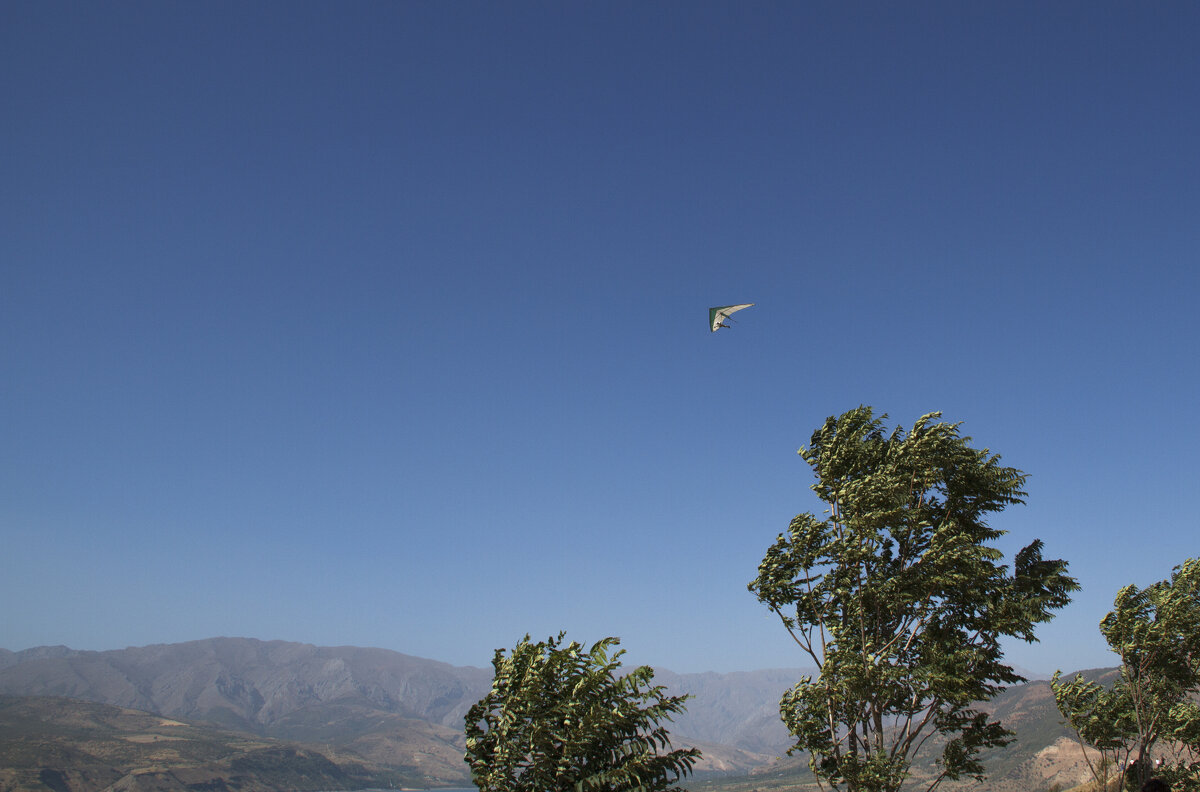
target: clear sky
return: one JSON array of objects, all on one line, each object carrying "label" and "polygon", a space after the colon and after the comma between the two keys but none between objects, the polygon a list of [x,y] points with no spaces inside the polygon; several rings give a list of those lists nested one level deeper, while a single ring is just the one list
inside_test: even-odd
[{"label": "clear sky", "polygon": [[[0,19],[0,646],[108,649],[226,635],[388,648],[463,665],[487,666],[493,649],[563,630],[577,640],[620,635],[629,658],[684,672],[802,665],[804,659],[745,587],[770,543],[798,511],[820,511],[798,450],[827,416],[867,403],[904,425],[935,409],[1030,476],[1028,503],[999,517],[1007,553],[1041,537],[1049,557],[1065,557],[1084,588],[1032,646],[1012,644],[1009,659],[1037,672],[1113,664],[1096,627],[1121,585],[1151,583],[1200,550],[1197,534],[1200,287],[1200,6],[1191,3],[231,2],[64,3],[8,0]],[[707,331],[708,306],[753,301],[731,330]]]}]

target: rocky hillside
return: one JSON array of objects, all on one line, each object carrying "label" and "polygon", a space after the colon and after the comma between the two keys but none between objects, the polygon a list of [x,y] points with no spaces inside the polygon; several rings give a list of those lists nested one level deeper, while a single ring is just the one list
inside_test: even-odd
[{"label": "rocky hillside", "polygon": [[108,705],[54,697],[0,697],[0,792],[47,790],[54,792],[157,792],[161,790],[235,790],[239,792],[266,792],[279,789],[322,790],[411,785],[424,782],[420,776],[375,766],[359,757],[336,751],[324,751]]},{"label": "rocky hillside", "polygon": [[695,740],[728,746],[774,757],[786,751],[791,742],[779,715],[778,702],[783,692],[794,685],[803,672],[797,669],[775,669],[751,672],[680,674],[665,670],[656,672],[655,681],[666,686],[673,694],[691,694],[687,711],[676,717],[672,732]]},{"label": "rocky hillside", "polygon": [[459,729],[467,708],[487,689],[492,674],[488,670],[450,665],[385,650],[350,647],[319,647],[291,642],[228,638],[218,638],[177,644],[158,645],[103,652],[73,651],[60,646],[7,654],[0,659],[0,692],[28,695],[67,696],[182,717],[200,718],[235,728],[260,731],[305,708],[332,702],[350,700],[401,716]]},{"label": "rocky hillside", "polygon": [[[0,651],[0,693],[30,696],[64,696],[213,723],[276,738],[334,745],[356,751],[372,761],[416,767],[429,776],[453,784],[464,784],[462,724],[466,710],[489,689],[492,669],[460,667],[381,649],[322,647],[296,643],[234,638],[216,639],[97,652],[47,646],[20,652]],[[694,745],[705,750],[700,772],[745,773],[772,760],[787,744],[775,705],[780,692],[798,676],[799,671],[772,671],[726,674],[676,674],[663,670],[655,678],[675,692],[696,695],[671,730],[676,745]]]},{"label": "rocky hillside", "polygon": [[[380,649],[324,647],[278,641],[220,638],[103,652],[74,651],[65,647],[44,647],[20,652],[0,651],[0,695],[68,697],[155,713],[167,718],[202,721],[261,736],[352,752],[369,762],[425,778],[428,785],[468,786],[462,730],[465,711],[489,689],[492,669],[460,667]],[[659,670],[655,679],[673,692],[695,696],[670,728],[674,744],[700,746],[705,755],[699,774],[790,776],[798,760],[777,761],[790,743],[776,711],[779,697],[803,672],[794,669],[722,674],[679,674]],[[1012,687],[989,706],[1019,735],[1015,746],[990,758],[993,778],[1009,778],[1013,790],[1067,782],[1077,776],[1078,752],[1067,740],[1045,681]]]},{"label": "rocky hillside", "polygon": [[8,654],[0,671],[0,694],[68,697],[161,714],[170,718],[193,719],[278,739],[312,742],[355,752],[367,759],[422,776],[429,785],[462,785],[468,780],[463,757],[462,717],[490,683],[490,673],[481,669],[462,668],[379,649],[317,647],[295,643],[221,638],[170,645],[159,645],[104,652],[81,652],[55,647]]},{"label": "rocky hillside", "polygon": [[[1014,742],[1005,748],[984,755],[988,778],[982,785],[972,780],[941,783],[938,788],[953,792],[1044,792],[1053,788],[1070,789],[1091,780],[1080,746],[1062,723],[1047,680],[1039,680],[1009,688],[983,707],[1016,733]],[[688,787],[695,792],[794,792],[818,789],[807,767],[807,757],[786,757],[754,770],[748,778],[706,780]],[[936,771],[933,765],[936,753],[942,749],[935,739],[931,750],[917,756],[906,792],[926,789]],[[1083,672],[1090,678],[1103,678],[1114,673],[1110,670]]]}]

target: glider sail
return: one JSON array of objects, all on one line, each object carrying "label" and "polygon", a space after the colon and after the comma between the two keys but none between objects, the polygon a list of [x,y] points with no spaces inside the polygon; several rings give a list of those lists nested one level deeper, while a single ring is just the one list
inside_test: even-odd
[{"label": "glider sail", "polygon": [[727,328],[730,326],[724,323],[727,318],[734,312],[753,306],[753,302],[748,304],[743,304],[714,307],[709,309],[709,320],[711,333],[720,328]]}]

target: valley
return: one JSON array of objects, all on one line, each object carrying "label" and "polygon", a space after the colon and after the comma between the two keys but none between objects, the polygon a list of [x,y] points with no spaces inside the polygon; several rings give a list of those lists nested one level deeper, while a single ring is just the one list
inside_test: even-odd
[{"label": "valley", "polygon": [[[461,723],[467,710],[490,687],[491,669],[460,667],[382,649],[333,647],[239,638],[215,639],[96,652],[48,646],[19,652],[0,650],[0,748],[3,758],[0,792],[19,789],[90,792],[106,789],[260,789],[469,788]],[[686,787],[704,792],[784,792],[811,784],[805,760],[785,755],[790,740],[778,716],[777,697],[804,672],[799,668],[691,675],[658,670],[654,679],[676,694],[689,694],[688,710],[669,726],[674,745],[699,747],[705,755]],[[1079,749],[1062,726],[1045,680],[1010,687],[986,707],[1017,733],[1016,743],[988,758],[989,782],[971,788],[996,792],[1038,792],[1055,784],[1067,789],[1085,780],[1086,772]],[[928,770],[919,760],[915,777]]]}]

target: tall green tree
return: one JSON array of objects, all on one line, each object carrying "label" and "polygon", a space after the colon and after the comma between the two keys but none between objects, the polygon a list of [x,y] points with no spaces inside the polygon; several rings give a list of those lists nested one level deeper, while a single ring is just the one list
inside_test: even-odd
[{"label": "tall green tree", "polygon": [[587,650],[576,641],[563,646],[564,633],[543,642],[532,643],[528,635],[508,654],[498,649],[492,661],[495,673],[492,688],[466,715],[466,755],[475,785],[484,792],[659,792],[688,774],[701,753],[695,749],[672,749],[665,723],[684,708],[686,697],[666,695],[664,686],[652,685],[653,671],[648,665],[620,674],[622,650],[612,652],[619,639],[605,638]]},{"label": "tall green tree", "polygon": [[[1154,771],[1187,790],[1200,785],[1200,710],[1194,697],[1200,692],[1200,559],[1189,559],[1174,569],[1170,578],[1140,589],[1132,584],[1119,590],[1113,608],[1100,622],[1100,631],[1121,661],[1116,680],[1108,687],[1078,674],[1066,682],[1057,671],[1051,682],[1058,707],[1080,739],[1101,753],[1101,763],[1089,763],[1097,782],[1107,784],[1107,766],[1130,767],[1124,778],[1128,787],[1136,790]],[[1156,771],[1150,759],[1167,759],[1165,770]]]},{"label": "tall green tree", "polygon": [[791,750],[809,752],[812,771],[836,789],[843,785],[853,792],[893,792],[907,779],[915,752],[925,746],[941,748],[929,790],[945,778],[984,777],[979,752],[1009,742],[1012,734],[974,707],[1022,678],[1003,662],[1001,639],[1010,636],[1033,642],[1035,625],[1048,621],[1078,586],[1062,560],[1043,560],[1040,540],[1017,552],[1012,572],[1002,562],[1003,554],[990,544],[1005,532],[988,526],[988,516],[1024,499],[1025,473],[1000,464],[998,455],[972,447],[957,424],[941,422],[939,412],[922,416],[908,432],[898,427],[887,434],[870,407],[861,407],[825,421],[799,453],[816,474],[812,489],[828,506],[824,520],[808,512],[795,517],[767,552],[749,589],[773,612],[819,672],[803,678],[780,699],[781,717],[797,741]]}]

